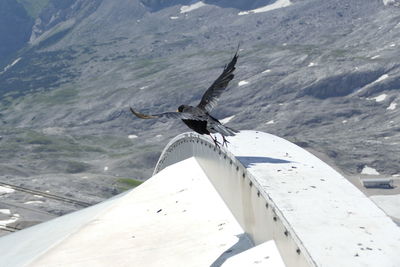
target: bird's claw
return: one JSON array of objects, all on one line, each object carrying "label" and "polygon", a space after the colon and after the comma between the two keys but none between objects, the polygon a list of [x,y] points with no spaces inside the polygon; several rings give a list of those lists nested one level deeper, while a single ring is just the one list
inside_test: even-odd
[{"label": "bird's claw", "polygon": [[223,140],[222,143],[218,141],[216,137],[213,138],[211,134],[210,135],[210,136],[214,143],[217,148],[220,148],[222,144],[222,147],[225,147],[223,146],[227,147],[230,142],[224,137],[226,136],[221,135]]},{"label": "bird's claw", "polygon": [[221,143],[218,141],[216,137],[214,139],[213,137],[210,133],[210,136],[214,143],[217,148],[220,148]]},{"label": "bird's claw", "polygon": [[226,146],[227,148],[228,144],[229,143],[230,143],[222,134],[223,141],[222,146]]}]

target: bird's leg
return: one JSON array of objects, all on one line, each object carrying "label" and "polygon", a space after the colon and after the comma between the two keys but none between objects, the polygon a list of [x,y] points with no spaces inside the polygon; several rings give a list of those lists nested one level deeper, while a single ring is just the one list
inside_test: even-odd
[{"label": "bird's leg", "polygon": [[217,148],[218,147],[219,148],[221,143],[219,142],[218,141],[216,137],[214,139],[210,133],[209,135],[213,141]]},{"label": "bird's leg", "polygon": [[226,146],[227,148],[227,144],[230,143],[225,137],[224,135],[221,135],[223,139],[223,141],[222,146]]}]

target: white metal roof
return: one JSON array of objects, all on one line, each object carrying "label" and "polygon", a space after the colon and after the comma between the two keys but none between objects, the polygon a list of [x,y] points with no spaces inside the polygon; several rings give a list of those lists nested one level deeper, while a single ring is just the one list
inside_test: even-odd
[{"label": "white metal roof", "polygon": [[396,226],[392,220],[367,197],[341,175],[329,166],[307,151],[284,139],[263,132],[245,131],[231,139],[229,149],[246,167],[267,194],[277,206],[318,266],[400,266],[400,228]]},{"label": "white metal roof", "polygon": [[[228,258],[254,246],[225,205],[194,158],[190,158],[179,163],[170,166],[134,190],[103,203],[6,236],[0,239],[0,261],[2,266],[83,266],[211,266],[219,266]],[[273,242],[265,250],[256,252],[257,258],[267,258],[277,266],[284,266]],[[227,262],[225,266],[236,266]],[[245,256],[249,262],[253,259]]]}]

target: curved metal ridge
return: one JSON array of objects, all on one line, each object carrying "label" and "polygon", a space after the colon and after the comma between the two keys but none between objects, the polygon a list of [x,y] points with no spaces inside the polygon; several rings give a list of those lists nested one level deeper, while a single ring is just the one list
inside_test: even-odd
[{"label": "curved metal ridge", "polygon": [[[166,146],[161,155],[156,165],[153,176],[168,166],[191,157],[195,157],[203,169],[207,174],[211,182],[246,233],[248,233],[254,243],[257,245],[272,239],[276,242],[286,266],[317,266],[296,233],[277,206],[258,181],[235,156],[235,155],[223,147],[216,147],[214,143],[207,137],[192,132],[181,134],[172,139]],[[226,178],[228,183],[235,184],[239,180],[245,187],[246,192],[241,192],[236,186],[233,191],[238,192],[226,192],[224,187],[227,186],[227,183],[219,183],[221,176],[227,175],[231,177]],[[232,199],[229,195],[233,193],[244,198],[241,203],[242,207],[236,207],[237,203],[233,203]],[[250,209],[256,211],[260,214],[252,214],[249,219],[246,214]],[[209,170],[217,168],[222,169],[219,171]],[[264,214],[263,218],[258,218]]]},{"label": "curved metal ridge", "polygon": [[[365,195],[344,177],[318,158],[300,147],[282,138],[266,133],[254,131],[243,131],[228,139],[229,143],[228,149],[215,147],[211,140],[193,133],[182,134],[173,139],[164,150],[156,167],[155,174],[168,166],[193,156],[236,219],[256,245],[274,239],[286,266],[377,266],[398,267],[400,263],[398,256],[400,236],[400,229],[392,220]],[[360,246],[369,243],[368,249]]]}]

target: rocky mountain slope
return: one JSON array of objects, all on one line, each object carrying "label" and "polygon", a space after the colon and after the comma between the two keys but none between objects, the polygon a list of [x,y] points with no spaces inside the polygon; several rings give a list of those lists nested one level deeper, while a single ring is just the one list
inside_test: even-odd
[{"label": "rocky mountain slope", "polygon": [[[399,92],[400,86],[400,17],[398,1],[337,0],[333,1],[309,0],[200,1],[126,0],[78,0],[70,2],[53,0],[38,13],[28,38],[24,37],[25,46],[4,62],[0,70],[0,151],[0,180],[66,195],[93,203],[121,191],[121,178],[147,179],[162,149],[171,137],[188,130],[181,122],[144,121],[132,117],[128,109],[130,105],[141,111],[152,113],[174,110],[182,103],[196,104],[205,90],[220,73],[240,41],[241,49],[235,78],[213,114],[218,118],[228,118],[228,125],[237,129],[258,129],[286,138],[310,150],[325,156],[346,174],[359,174],[368,166],[383,175],[400,174]],[[59,207],[56,213],[61,214],[72,209]],[[45,202],[38,207],[52,213]]]}]

